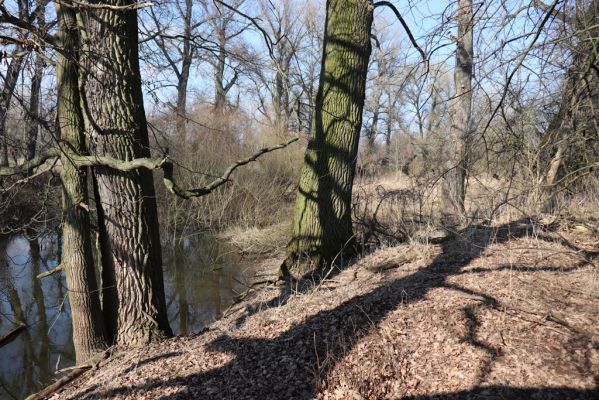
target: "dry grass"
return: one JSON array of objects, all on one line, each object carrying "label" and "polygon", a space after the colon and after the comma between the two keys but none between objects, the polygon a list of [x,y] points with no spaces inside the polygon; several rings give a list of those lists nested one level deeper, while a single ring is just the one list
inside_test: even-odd
[{"label": "dry grass", "polygon": [[[224,239],[238,248],[241,254],[252,255],[273,255],[282,251],[287,243],[287,239],[289,234],[290,226],[289,222],[283,222],[277,224],[271,225],[264,228],[254,227],[247,228],[235,227],[229,229],[220,235]],[[290,216],[285,221],[290,221]]]},{"label": "dry grass", "polygon": [[[159,213],[162,227],[168,238],[184,236],[202,230],[221,232],[233,227],[244,229],[256,227],[260,228],[278,223],[288,217],[298,178],[304,149],[302,143],[295,143],[287,148],[270,153],[236,171],[231,182],[207,196],[190,200],[182,200],[174,197],[166,191],[157,176]],[[252,125],[252,119],[240,111],[226,116],[215,117],[210,110],[199,109],[193,117],[195,124],[190,123],[188,134],[185,140],[167,135],[159,141],[160,147],[170,147],[176,164],[177,179],[181,187],[196,188],[205,185],[221,175],[230,165],[254,153],[257,149],[287,141],[293,134],[281,136],[266,128]],[[166,120],[156,122],[164,132],[169,132],[170,121]]]}]

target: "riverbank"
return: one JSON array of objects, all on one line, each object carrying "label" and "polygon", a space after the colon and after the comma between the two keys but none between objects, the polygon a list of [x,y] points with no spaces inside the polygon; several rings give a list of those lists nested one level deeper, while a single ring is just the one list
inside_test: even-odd
[{"label": "riverbank", "polygon": [[487,398],[589,399],[598,397],[596,383],[599,378],[599,276],[595,262],[599,249],[593,229],[576,223],[555,223],[548,225],[522,220],[500,226],[476,227],[424,244],[406,244],[377,250],[320,279],[308,276],[283,284],[270,283],[281,259],[274,257],[263,261],[254,279],[263,283],[250,289],[223,317],[198,335],[174,338],[165,342],[123,354],[96,370],[87,372],[52,395],[51,399],[181,399],[185,398],[220,399],[362,399],[399,398],[414,399]]}]

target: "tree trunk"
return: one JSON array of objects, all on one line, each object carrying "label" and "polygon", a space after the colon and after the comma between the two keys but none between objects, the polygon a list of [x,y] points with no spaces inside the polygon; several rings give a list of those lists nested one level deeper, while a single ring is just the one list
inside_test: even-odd
[{"label": "tree trunk", "polygon": [[282,268],[283,274],[299,260],[300,265],[307,261],[319,264],[334,261],[340,253],[350,253],[355,250],[356,242],[352,231],[351,210],[351,200],[365,96],[365,84],[371,50],[370,35],[372,22],[373,4],[367,0],[328,0],[320,83],[318,88],[313,126],[301,174],[292,226],[292,236],[287,248],[288,257]]},{"label": "tree trunk", "polygon": [[6,120],[10,106],[10,103],[14,92],[19,75],[23,67],[23,64],[25,57],[19,54],[23,52],[22,48],[18,47],[11,53],[11,62],[10,62],[5,75],[4,86],[0,95],[0,144],[2,147],[2,151],[0,155],[0,166],[8,166],[8,139],[6,129]]},{"label": "tree trunk", "polygon": [[382,96],[382,92],[379,82],[375,82],[375,86],[373,96],[373,115],[371,125],[367,132],[367,140],[366,153],[371,156],[375,151],[375,143],[378,132],[378,127],[380,112],[380,104]]},{"label": "tree trunk", "polygon": [[[574,15],[570,20],[574,21],[570,31],[577,32],[581,36],[575,36],[577,48],[573,55],[572,65],[568,68],[565,87],[557,114],[553,118],[540,142],[539,165],[545,164],[543,160],[548,150],[553,153],[546,167],[546,172],[541,174],[538,204],[540,212],[551,213],[555,211],[559,173],[567,159],[566,151],[576,140],[577,135],[576,126],[589,127],[592,134],[596,135],[596,112],[586,110],[581,105],[586,102],[592,111],[599,102],[597,97],[599,81],[596,74],[589,69],[593,56],[593,40],[599,33],[597,22],[599,15],[599,0],[593,0],[585,10],[578,10],[583,15]],[[569,148],[570,154],[574,151]]]},{"label": "tree trunk", "polygon": [[[106,348],[103,321],[94,265],[90,232],[89,202],[87,188],[87,168],[78,168],[71,163],[67,156],[63,156],[61,176],[62,187],[63,231],[63,259],[62,264],[66,275],[72,319],[73,337],[77,363],[81,363],[89,359]],[[78,81],[78,60],[77,53],[79,46],[76,18],[73,10],[67,7],[63,7],[56,3],[59,26],[59,32],[63,46],[63,53],[58,53],[56,66],[58,99],[57,118],[62,140],[79,153],[85,154],[85,138],[83,118],[81,111]]]},{"label": "tree trunk", "polygon": [[29,113],[27,117],[27,160],[31,160],[35,157],[38,134],[38,129],[39,125],[38,120],[40,117],[40,106],[41,84],[45,63],[40,56],[36,56],[34,64],[34,74],[31,81],[31,89],[29,109]]},{"label": "tree trunk", "polygon": [[[116,290],[111,290],[103,284],[104,313],[116,315],[116,326],[109,326],[116,331],[108,332],[119,345],[140,346],[172,335],[167,319],[163,277],[161,248],[155,194],[151,170],[123,172],[100,166],[93,169],[97,181],[98,205],[105,231],[103,254],[111,259],[103,261],[103,276],[113,276]],[[83,77],[82,85],[85,89],[82,101],[90,139],[90,151],[92,155],[105,156],[126,160],[150,156],[147,126],[143,104],[139,66],[137,12],[132,10],[87,9],[85,27],[87,38],[82,55],[84,68],[89,73]],[[116,6],[125,6],[135,4],[129,0],[112,0],[100,3]]]},{"label": "tree trunk", "polygon": [[[8,139],[6,129],[6,120],[15,88],[26,57],[21,54],[25,50],[17,45],[11,54],[11,61],[5,73],[4,85],[0,94],[0,145],[1,149],[0,156],[0,167],[8,166]],[[19,10],[19,18],[23,20],[28,17],[28,4],[27,0],[18,0]]]},{"label": "tree trunk", "polygon": [[177,86],[176,125],[177,133],[183,144],[187,139],[187,90],[191,64],[191,56],[185,56],[182,61],[181,73],[178,82]]},{"label": "tree trunk", "polygon": [[193,54],[194,50],[191,45],[192,25],[192,10],[193,4],[191,0],[185,0],[186,5],[184,19],[184,29],[183,50],[181,53],[181,69],[178,77],[177,92],[177,99],[176,110],[177,114],[176,121],[176,126],[177,132],[182,144],[187,140],[187,91],[191,66],[193,59]]},{"label": "tree trunk", "polygon": [[[29,110],[27,117],[26,139],[27,147],[27,160],[31,160],[35,157],[38,134],[40,113],[40,104],[41,86],[45,64],[43,58],[38,54],[36,54],[34,64],[34,73],[31,82],[31,88]],[[45,16],[45,7],[47,4],[47,0],[40,0],[37,5],[38,9],[36,17],[38,23],[37,25],[38,29],[42,30],[46,29]],[[43,48],[39,50],[44,51]]]},{"label": "tree trunk", "polygon": [[452,102],[450,137],[453,142],[453,157],[446,179],[446,198],[448,205],[456,215],[460,216],[464,214],[465,208],[466,179],[468,166],[469,148],[471,137],[472,82],[473,68],[473,23],[472,0],[459,0],[457,17],[458,21],[458,31],[456,55],[456,63],[454,76],[455,86],[455,97]]},{"label": "tree trunk", "polygon": [[216,62],[214,79],[215,85],[215,109],[219,114],[223,114],[226,103],[226,95],[224,79],[226,60],[226,51],[225,47],[226,43],[226,39],[224,30],[220,30],[218,34],[219,45]]}]

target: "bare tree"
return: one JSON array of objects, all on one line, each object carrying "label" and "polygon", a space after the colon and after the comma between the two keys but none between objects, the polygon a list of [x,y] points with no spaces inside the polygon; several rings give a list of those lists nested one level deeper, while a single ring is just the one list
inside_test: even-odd
[{"label": "bare tree", "polygon": [[238,20],[238,14],[234,11],[240,8],[244,4],[245,0],[234,0],[227,3],[228,7],[226,7],[219,2],[214,2],[211,0],[201,0],[201,4],[207,16],[208,23],[211,28],[208,38],[214,45],[214,50],[207,57],[209,64],[213,67],[214,73],[214,107],[217,113],[222,114],[227,103],[227,96],[238,80],[240,75],[241,64],[237,59],[243,52],[240,45],[235,49],[234,40],[240,36],[248,26],[248,23],[240,23]]},{"label": "bare tree", "polygon": [[159,70],[165,69],[173,73],[176,80],[176,104],[170,107],[176,112],[175,123],[178,140],[184,143],[187,137],[187,126],[188,120],[187,111],[190,74],[195,61],[199,61],[202,49],[210,50],[211,46],[206,44],[202,29],[206,21],[205,15],[198,10],[193,0],[176,0],[173,5],[156,10],[154,7],[149,8],[149,20],[146,24],[142,18],[141,21],[144,34],[145,53],[147,57],[146,61]]}]

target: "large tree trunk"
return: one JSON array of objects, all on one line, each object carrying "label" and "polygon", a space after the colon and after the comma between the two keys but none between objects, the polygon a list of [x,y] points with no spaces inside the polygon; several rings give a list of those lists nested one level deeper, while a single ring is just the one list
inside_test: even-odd
[{"label": "large tree trunk", "polygon": [[340,253],[354,251],[355,245],[351,217],[351,199],[365,95],[365,85],[369,59],[371,52],[370,34],[372,22],[373,4],[367,0],[328,0],[326,26],[320,81],[316,99],[314,122],[301,174],[292,226],[292,236],[287,248],[288,257],[283,267],[283,273],[299,261],[311,261],[317,264],[334,261]]},{"label": "large tree trunk", "polygon": [[[73,337],[77,363],[81,363],[89,359],[106,348],[103,321],[94,265],[90,232],[89,202],[87,187],[87,168],[78,168],[72,164],[67,156],[63,156],[61,176],[62,184],[63,232],[63,258],[62,263],[66,276],[72,317]],[[62,140],[79,153],[85,154],[85,136],[78,84],[78,55],[79,43],[75,13],[70,8],[61,6],[57,3],[56,7],[59,20],[59,33],[63,46],[63,53],[58,53],[56,66],[58,99],[57,118]]]},{"label": "large tree trunk", "polygon": [[453,158],[450,163],[450,167],[446,177],[446,198],[448,205],[456,215],[463,215],[465,211],[466,180],[468,167],[469,145],[471,138],[472,81],[473,67],[473,23],[472,0],[459,0],[457,17],[458,21],[458,31],[456,55],[456,63],[454,76],[455,86],[455,97],[451,105],[451,118],[450,137],[453,142]]},{"label": "large tree trunk", "polygon": [[[103,267],[112,271],[103,271],[103,276],[113,276],[116,290],[107,289],[103,292],[104,312],[116,316],[116,326],[108,326],[116,331],[108,332],[120,345],[139,346],[172,335],[166,313],[160,239],[155,194],[151,172],[146,170],[123,172],[101,166],[94,169],[99,199],[98,206],[103,217],[105,247],[104,252],[110,259],[103,262]],[[139,67],[137,14],[136,10],[87,9],[85,25],[87,38],[82,55],[84,68],[88,73],[84,78],[85,94],[82,101],[90,137],[90,151],[92,155],[105,156],[126,160],[150,156],[148,133],[144,109]],[[100,3],[116,6],[125,6],[135,4],[128,0],[112,0]]]}]

